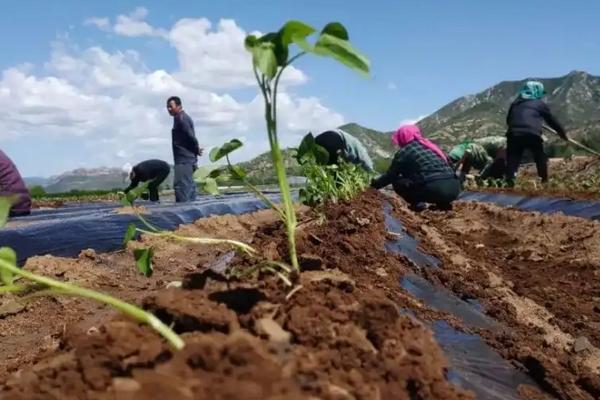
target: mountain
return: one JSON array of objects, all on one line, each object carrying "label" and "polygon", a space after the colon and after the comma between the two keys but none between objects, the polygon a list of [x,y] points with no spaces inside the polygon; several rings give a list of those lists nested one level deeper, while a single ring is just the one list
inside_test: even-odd
[{"label": "mountain", "polygon": [[547,93],[545,100],[555,115],[573,137],[594,143],[600,148],[600,78],[581,71],[573,71],[567,75],[557,78],[529,78],[518,81],[504,81],[477,94],[459,98],[438,110],[418,123],[425,135],[443,146],[449,146],[458,142],[467,137],[479,137],[491,135],[504,135],[506,131],[506,114],[518,91],[527,80],[533,79],[541,81],[544,85]]}]

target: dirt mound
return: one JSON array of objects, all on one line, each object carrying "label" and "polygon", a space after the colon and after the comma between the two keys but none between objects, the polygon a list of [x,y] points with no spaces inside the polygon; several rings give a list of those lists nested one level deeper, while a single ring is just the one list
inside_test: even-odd
[{"label": "dirt mound", "polygon": [[480,203],[458,203],[452,213],[427,212],[417,215],[404,211],[403,216],[409,223],[409,231],[421,238],[423,248],[444,260],[442,269],[425,271],[431,280],[445,286],[466,299],[473,298],[481,300],[487,313],[502,322],[509,329],[495,334],[481,332],[504,356],[522,366],[549,392],[560,398],[579,399],[600,398],[600,334],[600,291],[600,223],[572,217],[523,212]]},{"label": "dirt mound", "polygon": [[[412,309],[425,320],[435,315],[398,288],[398,280],[407,268],[404,258],[386,253],[384,246],[386,233],[383,222],[381,196],[370,190],[352,204],[337,204],[325,210],[326,220],[305,211],[299,217],[298,248],[301,262],[308,271],[300,275],[301,288],[289,295],[273,276],[266,275],[257,280],[228,282],[200,275],[224,256],[240,269],[252,264],[246,257],[227,257],[229,249],[184,245],[153,238],[142,239],[156,248],[155,274],[150,280],[137,275],[129,252],[101,255],[86,251],[76,260],[42,257],[31,259],[25,267],[97,288],[144,305],[181,334],[187,344],[183,351],[173,352],[154,332],[118,316],[101,306],[77,299],[45,298],[28,304],[24,310],[0,320],[0,332],[5,335],[23,335],[30,347],[2,348],[6,381],[0,394],[1,399],[342,399],[465,399],[474,397],[450,384],[445,377],[447,363],[429,329],[400,310]],[[271,211],[238,217],[214,217],[180,228],[180,233],[226,237],[248,241],[263,254],[286,255],[283,227]],[[55,345],[40,353],[35,348],[49,334]],[[183,289],[164,288],[172,280],[184,280]],[[45,322],[42,332],[31,332],[31,327]]]}]

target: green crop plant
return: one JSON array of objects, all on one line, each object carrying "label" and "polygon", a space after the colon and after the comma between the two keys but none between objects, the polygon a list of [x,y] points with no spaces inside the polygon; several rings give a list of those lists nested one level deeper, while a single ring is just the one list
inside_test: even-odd
[{"label": "green crop plant", "polygon": [[[108,305],[137,321],[148,325],[161,335],[177,350],[184,348],[184,341],[173,331],[152,314],[134,305],[108,295],[72,284],[63,282],[27,271],[18,267],[16,254],[10,247],[0,247],[0,293],[16,293],[42,289],[38,293],[49,295],[68,295],[88,298]],[[13,200],[6,197],[0,197],[0,226],[4,226]],[[19,284],[15,282],[20,278]]]},{"label": "green crop plant", "polygon": [[329,202],[334,203],[351,200],[368,187],[371,179],[371,174],[358,165],[347,162],[343,154],[339,155],[337,164],[327,165],[329,158],[327,150],[315,143],[314,136],[310,133],[303,138],[295,156],[302,168],[304,175],[307,179],[305,187],[300,189],[300,199],[303,203],[313,207],[325,204]]},{"label": "green crop plant", "polygon": [[[282,152],[279,144],[277,114],[277,98],[280,79],[286,68],[299,59],[309,54],[329,57],[365,75],[369,74],[369,61],[350,45],[348,32],[343,25],[337,22],[329,23],[319,32],[314,44],[308,41],[309,37],[317,32],[314,28],[300,21],[288,21],[276,32],[268,33],[259,37],[252,35],[246,36],[244,46],[252,54],[252,68],[264,102],[264,114],[272,161],[275,169],[283,206],[277,206],[270,201],[266,202],[278,212],[284,222],[288,243],[289,258],[295,275],[300,271],[296,253],[295,234],[297,220],[283,161]],[[211,161],[217,161],[220,153],[222,157],[241,146],[241,141],[238,145],[230,142],[223,145],[236,148],[223,151],[215,150],[211,154]],[[228,169],[235,177],[243,180],[245,173],[239,169],[234,169],[228,162]],[[299,49],[295,55],[290,55],[290,49],[293,44]],[[265,202],[264,196],[258,195]],[[259,191],[250,188],[254,193]]]}]

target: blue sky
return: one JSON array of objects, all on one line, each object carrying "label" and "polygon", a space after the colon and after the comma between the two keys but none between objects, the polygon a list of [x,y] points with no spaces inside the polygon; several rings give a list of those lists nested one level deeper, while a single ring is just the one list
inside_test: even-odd
[{"label": "blue sky", "polygon": [[[306,129],[318,130],[330,124],[353,121],[376,129],[391,130],[404,121],[427,115],[461,95],[478,92],[498,82],[532,76],[560,76],[576,69],[600,75],[600,2],[541,0],[490,2],[477,0],[433,1],[313,1],[177,1],[110,1],[96,2],[64,0],[59,2],[26,1],[6,3],[0,19],[1,72],[0,89],[0,146],[10,155],[25,176],[54,174],[77,167],[116,166],[150,157],[170,159],[170,122],[162,98],[183,85],[190,100],[188,110],[196,123],[200,142],[208,147],[235,136],[245,137],[247,150],[239,157],[246,158],[266,150],[259,119],[251,114],[259,109],[253,87],[245,81],[244,71],[239,71],[240,58],[229,59],[219,48],[238,32],[275,30],[287,19],[300,19],[318,27],[334,19],[346,24],[353,43],[372,60],[372,78],[365,79],[327,59],[303,59],[289,85],[289,104],[285,110],[291,116],[282,129],[290,144]],[[216,42],[208,39],[206,49],[198,47],[181,20],[189,17],[190,29],[201,26],[191,22],[204,18],[212,23],[205,34],[220,32],[219,20],[233,20]],[[220,60],[226,66],[222,73],[201,61],[201,53]],[[220,82],[226,74],[240,74],[239,82]],[[126,23],[143,23],[148,30],[136,30]],[[123,29],[118,30],[118,16],[125,17]],[[159,76],[162,87],[154,86]]]}]

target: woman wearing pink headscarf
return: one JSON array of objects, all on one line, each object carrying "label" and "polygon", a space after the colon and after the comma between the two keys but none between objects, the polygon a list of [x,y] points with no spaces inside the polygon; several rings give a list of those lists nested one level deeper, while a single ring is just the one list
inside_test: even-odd
[{"label": "woman wearing pink headscarf", "polygon": [[425,208],[427,203],[435,204],[438,208],[447,210],[451,208],[451,204],[458,196],[460,192],[460,183],[448,162],[446,154],[435,144],[422,136],[419,128],[415,125],[403,125],[391,137],[393,144],[399,148],[387,172],[372,182],[371,186],[378,189],[392,184],[395,192],[406,200],[414,210],[421,210]]}]

